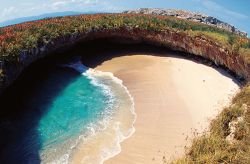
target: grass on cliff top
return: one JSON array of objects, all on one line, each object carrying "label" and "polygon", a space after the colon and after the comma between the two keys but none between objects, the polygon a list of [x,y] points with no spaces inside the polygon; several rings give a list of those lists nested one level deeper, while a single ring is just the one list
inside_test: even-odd
[{"label": "grass on cliff top", "polygon": [[0,28],[0,60],[13,61],[19,61],[19,54],[21,50],[27,50],[50,43],[54,39],[67,36],[74,34],[81,34],[96,30],[110,29],[109,30],[120,28],[125,28],[129,29],[134,28],[151,31],[162,31],[167,30],[184,33],[194,37],[203,36],[209,39],[213,42],[216,42],[230,51],[237,53],[240,52],[245,54],[242,56],[249,56],[250,42],[246,37],[242,37],[221,29],[203,24],[180,19],[172,17],[160,16],[139,15],[127,14],[97,14],[93,15],[86,15],[62,17],[53,18],[41,20]]},{"label": "grass on cliff top", "polygon": [[[231,106],[224,109],[212,122],[210,126],[210,132],[197,137],[192,141],[192,145],[186,151],[186,156],[173,162],[177,164],[188,163],[200,163],[215,164],[219,163],[234,164],[246,164],[250,163],[250,84],[246,85],[239,94],[237,94],[233,101]],[[228,135],[232,132],[229,125],[232,121],[236,121],[235,125],[234,137],[230,139],[226,139]]]},{"label": "grass on cliff top", "polygon": [[[5,61],[13,63],[18,62],[20,57],[19,55],[22,50],[29,50],[33,48],[49,44],[51,42],[55,39],[69,36],[77,34],[84,34],[94,30],[109,30],[122,28],[146,30],[156,32],[176,32],[188,35],[194,37],[203,37],[225,48],[234,55],[242,55],[247,64],[250,64],[250,41],[247,37],[242,37],[221,29],[202,24],[179,19],[171,17],[140,15],[116,14],[97,14],[95,15],[86,15],[63,17],[53,18],[31,22],[0,28],[0,62]],[[233,99],[233,105],[223,110],[223,112],[211,123],[211,132],[198,137],[193,141],[191,146],[187,151],[186,156],[174,162],[177,163],[249,163],[250,159],[250,83]],[[241,116],[242,121],[237,124],[234,134],[234,139],[232,143],[225,139],[230,133],[229,123]],[[0,76],[3,76],[3,72],[0,71]]]}]

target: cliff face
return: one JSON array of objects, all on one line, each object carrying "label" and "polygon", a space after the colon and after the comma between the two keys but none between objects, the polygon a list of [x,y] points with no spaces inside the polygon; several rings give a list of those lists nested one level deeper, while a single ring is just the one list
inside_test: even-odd
[{"label": "cliff face", "polygon": [[171,16],[183,19],[191,20],[191,21],[203,23],[208,25],[217,27],[242,36],[247,36],[247,33],[239,30],[235,27],[218,19],[214,17],[205,15],[200,13],[182,10],[170,9],[145,8],[139,8],[141,9],[124,11],[124,13],[133,14],[147,14],[156,15]]},{"label": "cliff face", "polygon": [[237,75],[245,77],[246,79],[250,79],[250,64],[247,64],[241,56],[237,54],[232,54],[232,53],[215,42],[201,36],[199,37],[193,37],[181,32],[179,32],[172,30],[166,30],[157,32],[143,29],[137,28],[132,29],[123,27],[123,28],[112,29],[108,30],[93,30],[86,33],[76,33],[66,37],[60,37],[52,41],[45,46],[42,45],[36,48],[31,49],[27,51],[23,51],[20,53],[19,62],[15,64],[11,63],[6,63],[2,64],[2,69],[5,73],[5,77],[1,79],[2,83],[0,86],[0,93],[7,87],[20,75],[24,68],[31,64],[33,62],[45,56],[50,54],[52,51],[73,46],[76,42],[91,40],[99,38],[106,38],[117,37],[121,38],[130,39],[131,41],[144,42],[155,45],[165,46],[171,49],[198,55],[211,60],[215,63],[222,65],[226,67],[237,74]]}]

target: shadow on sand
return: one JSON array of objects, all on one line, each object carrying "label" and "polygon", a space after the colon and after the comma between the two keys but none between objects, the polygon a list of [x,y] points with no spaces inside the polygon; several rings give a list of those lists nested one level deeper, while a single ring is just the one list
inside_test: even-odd
[{"label": "shadow on sand", "polygon": [[33,164],[40,163],[39,151],[41,150],[41,141],[37,128],[39,121],[46,113],[54,99],[73,81],[81,75],[72,69],[55,66],[52,61],[47,61],[51,59],[46,59],[38,62],[29,67],[20,77],[0,98],[0,147],[0,163],[14,164],[15,163],[22,164],[31,163]]},{"label": "shadow on sand", "polygon": [[[198,63],[207,64],[216,67],[210,61],[191,55],[178,52],[174,52],[167,49],[148,45],[146,44],[122,44],[117,42],[117,40],[111,40],[101,39],[78,44],[78,45],[62,53],[57,52],[55,57],[48,58],[31,65],[12,86],[8,88],[4,94],[0,98],[0,163],[16,163],[20,164],[25,163],[40,163],[39,151],[41,150],[41,142],[37,128],[39,121],[46,113],[53,100],[62,92],[64,88],[81,75],[72,69],[59,67],[55,66],[58,58],[64,58],[66,59],[73,54],[81,56],[82,63],[86,66],[94,68],[102,63],[115,57],[127,55],[144,54],[158,56],[172,56],[178,58],[186,58]],[[223,76],[228,76],[227,71],[221,69],[217,69]]]},{"label": "shadow on sand", "polygon": [[174,51],[162,46],[156,46],[145,43],[134,43],[129,40],[118,38],[105,38],[103,39],[99,39],[83,43],[77,44],[74,48],[70,50],[71,53],[81,55],[82,57],[82,63],[86,66],[90,68],[94,68],[99,65],[106,61],[111,60],[112,58],[126,55],[127,56],[138,54],[149,55],[153,56],[166,57],[171,57],[190,60],[198,64],[204,64],[208,66],[212,67],[218,71],[222,75],[230,78],[236,83],[240,84],[241,82],[244,83],[244,79],[242,79],[232,72],[223,66],[219,65],[215,65],[212,61],[203,57],[190,54],[184,52]]}]

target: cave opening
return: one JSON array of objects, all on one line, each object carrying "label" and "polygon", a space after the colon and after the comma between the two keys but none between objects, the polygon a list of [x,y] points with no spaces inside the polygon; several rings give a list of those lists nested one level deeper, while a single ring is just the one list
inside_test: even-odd
[{"label": "cave opening", "polygon": [[[12,162],[25,163],[30,160],[34,163],[40,163],[39,151],[41,148],[40,141],[39,143],[40,137],[36,130],[37,124],[38,122],[46,113],[47,106],[51,104],[54,98],[60,94],[62,90],[68,86],[73,81],[81,75],[77,72],[67,68],[60,67],[60,65],[67,63],[79,57],[84,66],[91,68],[94,68],[103,62],[122,55],[145,54],[150,55],[165,56],[166,52],[174,53],[176,58],[183,58],[215,67],[218,67],[210,61],[201,57],[186,53],[173,51],[167,48],[154,45],[149,43],[141,42],[136,42],[128,39],[118,38],[101,38],[77,43],[77,44],[71,47],[55,51],[46,57],[35,62],[26,68],[23,72],[13,84],[7,88],[1,96],[0,101],[1,110],[0,111],[0,134],[5,134],[0,136],[0,160],[8,163]],[[24,149],[23,143],[25,145],[26,140],[30,140],[34,143],[32,149]],[[53,92],[50,92],[51,88],[54,88]],[[50,99],[45,98],[50,95]],[[43,101],[35,101],[37,100],[45,100]],[[45,85],[50,86],[46,88]],[[231,74],[236,75],[229,71]],[[44,94],[45,91],[48,94]]]}]

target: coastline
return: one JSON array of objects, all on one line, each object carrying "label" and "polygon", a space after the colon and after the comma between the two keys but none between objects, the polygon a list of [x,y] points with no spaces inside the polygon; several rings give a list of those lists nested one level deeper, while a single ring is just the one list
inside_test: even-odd
[{"label": "coastline", "polygon": [[[27,70],[30,71],[41,62],[48,63],[52,62],[54,57],[58,60],[65,57],[61,53],[68,53],[68,50],[77,49],[79,43],[84,42],[79,47],[85,47],[85,41],[89,42],[90,37],[95,42],[100,38],[118,37],[119,39],[126,38],[133,43],[138,43],[142,41],[147,44],[166,47],[172,50],[176,50],[188,53],[193,56],[201,56],[209,60],[216,65],[221,66],[229,70],[244,82],[240,92],[234,99],[229,108],[224,108],[222,113],[215,119],[218,123],[220,137],[218,140],[216,135],[211,134],[216,141],[226,141],[225,135],[231,127],[226,127],[235,122],[235,118],[247,116],[247,112],[249,105],[249,78],[250,68],[248,54],[249,56],[249,39],[241,37],[231,40],[232,35],[198,23],[191,23],[175,20],[173,25],[169,19],[162,21],[161,17],[154,16],[158,20],[148,24],[152,18],[143,16],[137,17],[134,15],[129,16],[98,14],[96,15],[75,17],[76,26],[70,26],[72,19],[67,19],[68,17],[57,19],[51,19],[24,23],[20,25],[2,28],[10,32],[14,39],[9,43],[15,45],[22,45],[7,52],[3,51],[0,72],[1,76],[0,83],[0,93],[3,93],[3,103],[5,100],[5,89],[8,93],[8,87],[13,88],[23,76]],[[184,122],[188,119],[193,124],[197,123],[198,129],[203,129],[202,124],[206,124],[213,116],[200,121],[200,118],[207,114],[215,116],[220,110],[219,106],[224,106],[235,90],[228,89],[227,94],[223,100],[219,100],[212,106],[213,112],[206,110],[209,100],[224,96],[217,94],[210,94],[209,98],[202,94],[199,96],[198,92],[205,93],[210,93],[210,90],[204,92],[199,85],[207,82],[211,80],[206,78],[185,88],[183,84],[190,83],[189,79],[195,80],[197,76],[189,76],[190,71],[182,76],[175,76],[173,69],[167,76],[173,83],[169,93],[176,98],[176,106],[181,105],[187,109],[185,120],[179,119]],[[227,144],[220,147],[216,147],[220,160],[224,160],[225,154],[230,157],[225,162],[245,161],[248,156],[244,150],[249,148],[248,137],[249,127],[246,123],[250,120],[245,118],[242,122],[245,134],[241,134],[241,130],[234,135],[238,141],[233,149]],[[145,118],[143,124],[136,127],[147,127],[148,118],[152,117],[148,111],[143,109],[154,109],[163,108],[166,102],[165,98],[173,98],[169,96],[165,96],[165,90],[160,87],[152,91],[152,84],[147,87],[140,85],[146,89],[151,88],[151,91],[142,89],[135,90],[132,83],[129,90],[134,90],[133,96],[139,91],[144,93],[138,94],[141,98],[148,97],[153,100],[156,105],[149,104],[147,99],[141,102],[140,119]],[[190,160],[195,161],[202,156],[213,158],[215,154],[210,154],[205,147],[214,144],[211,142],[206,142],[203,151],[198,158],[191,156]],[[18,113],[29,113],[27,112],[13,110],[3,110],[3,113],[15,113],[15,117],[22,118]],[[48,37],[45,41],[40,35],[34,34],[34,28],[43,29],[37,32],[41,35],[45,30]],[[160,69],[155,69],[156,71],[146,76],[157,78],[161,81],[161,74],[157,75]],[[30,46],[25,44],[27,40],[26,36],[30,36],[35,40],[43,40],[40,42],[32,42]],[[10,101],[24,97],[23,95],[26,91],[13,93],[22,96],[10,96]],[[3,108],[10,109],[10,106],[19,106],[14,103],[5,102]],[[199,107],[203,113],[199,112],[198,108],[192,108],[195,103],[204,105]],[[63,22],[66,26],[59,31],[56,27]],[[28,88],[32,86],[38,78],[31,77],[31,84]],[[8,145],[4,140],[10,138],[5,134],[1,143]],[[98,46],[91,41],[93,45],[88,48],[95,50]],[[148,79],[145,80],[138,75],[138,80],[148,83]],[[82,56],[88,58],[89,52],[84,52]],[[161,118],[173,119],[170,114]],[[227,40],[219,40],[221,36],[230,38]],[[49,26],[51,22],[55,23],[54,28]],[[24,130],[24,132],[25,138],[30,136]],[[166,162],[166,157],[164,153],[162,161]],[[3,32],[2,38],[9,38]],[[165,26],[165,21],[170,22],[169,26]],[[62,81],[68,83],[68,78],[61,80]],[[203,139],[205,140],[210,137],[210,133]],[[19,153],[13,153],[13,156],[18,157]],[[211,124],[212,130],[218,128]],[[198,132],[194,126],[191,131]],[[155,124],[159,124],[158,120],[153,120]],[[159,141],[164,141],[165,137],[161,137]],[[196,101],[192,101],[195,95],[197,96]],[[220,83],[225,84],[218,80],[215,86]],[[195,115],[189,114],[194,112],[200,113]],[[36,156],[39,152],[39,148],[36,149]],[[224,116],[228,121],[224,124]],[[201,143],[196,147],[204,147]],[[233,50],[237,44],[237,51]],[[35,128],[35,124],[32,124],[31,128]],[[164,133],[164,129],[157,128]],[[225,147],[228,153],[223,152]],[[45,69],[44,64],[40,69]],[[120,155],[129,150],[124,150]],[[131,161],[137,161],[135,157]],[[18,32],[15,28],[21,29]],[[91,58],[98,58],[96,55]],[[4,46],[7,50],[9,46]],[[38,113],[38,117],[43,116]],[[156,161],[153,156],[152,161]],[[239,141],[237,136],[240,134]],[[134,19],[144,17],[143,19]],[[228,84],[222,87],[228,87]],[[178,72],[179,68],[174,71]],[[184,80],[183,77],[189,78]],[[154,92],[154,96],[150,96]],[[82,18],[87,21],[82,21]],[[54,52],[57,55],[53,56]],[[161,30],[166,28],[168,30]],[[189,135],[184,133],[182,135]],[[32,116],[30,121],[33,120]],[[171,102],[171,99],[167,100]]]},{"label": "coastline", "polygon": [[114,99],[113,113],[111,117],[104,123],[105,125],[103,128],[92,132],[92,134],[86,136],[86,139],[83,135],[80,141],[74,149],[73,156],[69,158],[70,163],[88,163],[97,164],[102,163],[106,160],[113,157],[121,152],[120,143],[131,136],[135,131],[134,124],[136,119],[136,115],[134,109],[134,103],[133,98],[130,94],[128,90],[123,84],[121,80],[115,77],[112,73],[99,71],[98,70],[88,69],[85,74],[91,78],[94,85],[101,85],[105,88],[108,87],[108,89],[104,89],[109,92],[106,94],[111,94]]},{"label": "coastline", "polygon": [[233,96],[239,89],[238,85],[233,82],[230,76],[225,71],[212,68],[192,61],[179,58],[167,57],[160,57],[136,54],[131,56],[117,57],[103,63],[95,68],[99,71],[112,72],[115,76],[122,80],[124,84],[134,98],[135,102],[135,109],[138,116],[135,125],[136,132],[128,139],[121,143],[122,150],[120,154],[104,162],[107,163],[153,163],[166,162],[176,158],[184,153],[184,147],[188,145],[190,140],[194,134],[204,132],[208,128],[209,120],[213,118],[223,109],[222,107],[229,105],[230,101]]}]

